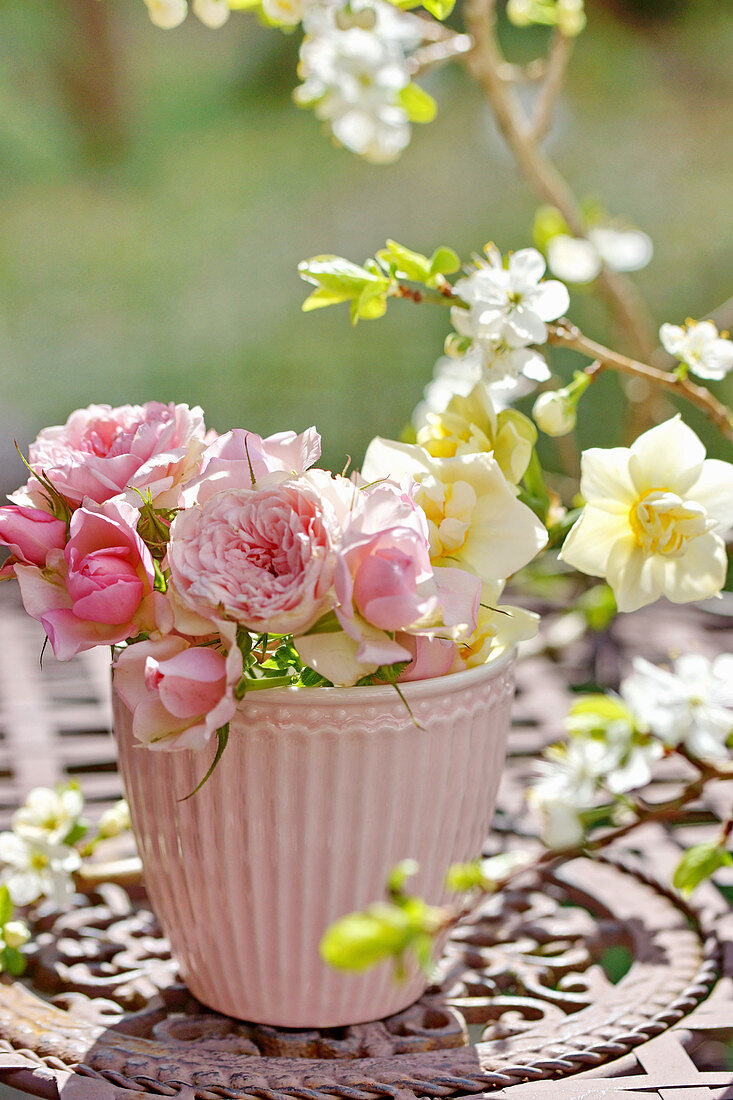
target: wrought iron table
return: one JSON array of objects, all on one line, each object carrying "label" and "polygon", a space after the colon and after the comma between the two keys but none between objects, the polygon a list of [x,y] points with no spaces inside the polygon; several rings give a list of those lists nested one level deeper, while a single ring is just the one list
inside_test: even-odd
[{"label": "wrought iron table", "polygon": [[[729,870],[699,891],[693,911],[665,886],[682,846],[710,837],[729,809],[722,784],[673,831],[654,825],[633,836],[634,852],[614,852],[604,861],[577,860],[484,901],[456,931],[446,949],[436,983],[416,1005],[387,1020],[342,1029],[293,1031],[233,1021],[198,1005],[178,979],[175,964],[139,887],[102,886],[62,914],[39,910],[29,968],[23,981],[0,984],[0,1079],[38,1095],[76,1100],[127,1100],[155,1095],[192,1100],[287,1100],[363,1100],[488,1095],[509,1100],[620,1097],[703,1100],[733,1096],[733,917],[723,896],[733,885]],[[4,824],[29,787],[76,777],[94,813],[120,796],[109,725],[108,674],[103,657],[87,653],[62,666],[51,659],[38,669],[39,631],[19,608],[9,585],[0,590],[0,809]],[[532,825],[523,809],[522,792],[540,747],[559,736],[570,689],[599,679],[612,686],[635,653],[662,660],[672,637],[679,649],[714,653],[733,649],[733,620],[724,607],[708,610],[665,606],[617,620],[613,636],[583,637],[573,615],[547,614],[542,641],[521,660],[510,754],[488,851],[533,845]],[[680,782],[683,763],[669,760],[657,784],[661,796]]]}]

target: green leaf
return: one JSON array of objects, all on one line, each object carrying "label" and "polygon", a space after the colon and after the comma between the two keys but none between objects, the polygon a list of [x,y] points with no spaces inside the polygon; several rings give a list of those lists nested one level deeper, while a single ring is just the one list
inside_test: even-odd
[{"label": "green leaf", "polygon": [[422,0],[424,8],[437,19],[442,21],[450,15],[455,5],[455,0]]},{"label": "green leaf", "polygon": [[535,449],[533,449],[529,463],[522,480],[523,485],[525,489],[524,500],[544,523],[550,504],[550,499],[545,485],[543,472]]},{"label": "green leaf", "polygon": [[13,911],[13,906],[7,885],[3,884],[0,888],[0,928],[4,927],[7,922],[12,919]]},{"label": "green leaf", "polygon": [[400,899],[404,898],[404,887],[407,879],[418,873],[419,869],[419,864],[413,859],[404,859],[397,864],[391,871],[388,877],[387,884],[387,892],[392,901],[396,902]]},{"label": "green leaf", "polygon": [[673,876],[673,883],[682,893],[689,896],[700,883],[711,876],[722,867],[733,865],[733,854],[721,845],[713,842],[708,842],[697,845],[687,850],[684,854]]},{"label": "green leaf", "polygon": [[348,292],[339,292],[323,288],[319,288],[311,293],[305,300],[301,306],[302,312],[308,312],[316,309],[338,304],[351,299],[352,295]]},{"label": "green leaf", "polygon": [[453,892],[462,893],[477,889],[484,889],[486,882],[479,860],[471,863],[454,864],[449,867],[445,881],[446,889]]},{"label": "green leaf", "polygon": [[449,247],[445,246],[440,246],[433,253],[430,259],[430,272],[431,276],[440,275],[448,275],[457,272],[460,268],[460,259],[457,253]]},{"label": "green leaf", "polygon": [[605,630],[617,613],[617,605],[611,588],[605,584],[598,584],[587,590],[578,600],[578,607],[585,617],[591,630],[598,632]]},{"label": "green leaf", "polygon": [[402,955],[419,932],[404,909],[393,904],[374,904],[363,912],[352,913],[335,922],[325,933],[320,944],[320,955],[327,964],[338,969],[353,971],[365,970],[388,958]]},{"label": "green leaf", "polygon": [[412,82],[401,90],[398,96],[399,105],[405,110],[410,121],[417,123],[428,123],[434,120],[437,110],[437,105],[435,100],[417,84]]},{"label": "green leaf", "polygon": [[15,977],[22,975],[26,968],[26,961],[24,957],[17,948],[5,947],[0,954],[0,969],[10,974]]},{"label": "green leaf", "polygon": [[413,251],[393,240],[387,239],[386,248],[377,252],[377,257],[383,265],[394,273],[397,277],[419,282],[427,282],[431,273],[431,263],[428,257]]},{"label": "green leaf", "polygon": [[63,843],[70,847],[75,845],[85,836],[89,829],[89,824],[81,820],[75,822],[67,834],[64,838]]},{"label": "green leaf", "polygon": [[346,294],[350,297],[358,296],[366,284],[384,281],[384,277],[378,275],[341,257],[328,254],[313,257],[300,263],[298,269],[301,278],[318,286],[336,292]]},{"label": "green leaf", "polygon": [[202,779],[190,793],[178,801],[183,801],[187,800],[197,793],[210,777],[220,760],[228,741],[229,733],[229,725],[228,723],[216,731],[218,744],[214,758],[208,770]]}]

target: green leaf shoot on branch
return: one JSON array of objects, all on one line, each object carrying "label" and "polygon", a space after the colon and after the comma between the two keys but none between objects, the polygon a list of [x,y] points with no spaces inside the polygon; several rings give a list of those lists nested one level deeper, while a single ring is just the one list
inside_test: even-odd
[{"label": "green leaf shoot on branch", "polygon": [[719,843],[713,842],[697,844],[685,852],[673,876],[673,885],[688,897],[700,883],[709,878],[717,871],[724,867],[733,866],[733,854]]},{"label": "green leaf shoot on branch", "polygon": [[[316,287],[301,306],[305,312],[324,307],[349,302],[352,323],[356,324],[359,319],[376,319],[385,313],[389,296],[410,297],[416,301],[427,299],[450,303],[453,299],[452,289],[445,276],[459,271],[460,259],[455,251],[447,246],[438,246],[430,257],[414,251],[388,238],[385,248],[359,265],[341,257],[325,254],[302,261],[297,267],[301,278]],[[404,106],[413,121],[429,121],[435,107],[434,100],[416,85],[410,84],[403,92],[405,100]],[[429,293],[409,290],[402,285],[402,280],[425,287]]]},{"label": "green leaf shoot on branch", "polygon": [[322,938],[320,946],[321,957],[329,966],[348,971],[361,971],[391,959],[394,963],[396,976],[403,977],[406,954],[411,953],[423,970],[429,971],[432,965],[432,948],[435,935],[445,925],[449,915],[446,910],[428,905],[423,899],[407,895],[404,891],[406,880],[419,870],[415,860],[402,860],[390,873],[387,882],[388,901],[375,903],[363,911],[348,914],[331,925]]}]

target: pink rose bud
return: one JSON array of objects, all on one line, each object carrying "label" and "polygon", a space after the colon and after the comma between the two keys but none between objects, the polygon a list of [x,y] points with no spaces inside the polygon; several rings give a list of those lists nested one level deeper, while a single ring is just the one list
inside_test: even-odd
[{"label": "pink rose bud", "polygon": [[9,505],[0,508],[0,545],[5,545],[11,550],[11,558],[0,571],[0,575],[10,575],[15,562],[44,567],[49,550],[61,549],[65,546],[67,533],[66,524],[52,515],[39,509],[23,506]]},{"label": "pink rose bud", "polygon": [[125,548],[102,549],[83,555],[74,547],[70,546],[69,569],[67,576],[67,589],[72,600],[72,607],[75,615],[82,619],[116,625],[130,622],[145,595],[145,586],[133,561],[128,560],[129,551]]},{"label": "pink rose bud", "polygon": [[212,710],[220,701],[226,689],[226,659],[223,654],[209,647],[192,647],[166,660],[159,661],[148,655],[145,666],[145,686],[150,691],[157,691],[161,702],[167,711],[176,718],[190,718],[202,716]]}]

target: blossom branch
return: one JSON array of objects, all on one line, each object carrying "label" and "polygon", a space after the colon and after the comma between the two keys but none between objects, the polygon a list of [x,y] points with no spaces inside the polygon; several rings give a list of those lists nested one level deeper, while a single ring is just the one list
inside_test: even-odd
[{"label": "blossom branch", "polygon": [[574,324],[564,320],[548,326],[548,341],[553,344],[569,348],[587,356],[595,361],[584,372],[593,380],[605,369],[612,369],[624,374],[643,378],[655,385],[677,393],[701,410],[719,429],[724,436],[733,442],[733,413],[706,388],[676,374],[662,370],[612,350],[587,337]]},{"label": "blossom branch", "polygon": [[556,28],[553,35],[544,78],[535,111],[532,127],[532,139],[538,143],[545,135],[551,123],[556,102],[562,87],[567,67],[573,50],[574,38],[566,35]]},{"label": "blossom branch", "polygon": [[415,76],[434,66],[467,54],[473,47],[473,40],[468,34],[451,34],[445,37],[432,42],[416,50],[408,60],[408,68],[411,75]]},{"label": "blossom branch", "polygon": [[[469,71],[484,92],[493,110],[497,123],[515,158],[518,166],[536,192],[545,200],[559,209],[574,236],[586,238],[584,222],[578,201],[567,181],[540,147],[533,127],[523,115],[501,71],[505,63],[496,39],[496,0],[468,0],[465,10],[466,25],[474,41],[474,50],[467,55],[466,62]],[[655,346],[654,331],[647,309],[634,285],[629,280],[604,266],[598,277],[599,286],[607,301],[634,354],[649,358]],[[554,63],[557,68],[553,81],[562,78],[561,56]],[[557,91],[551,91],[547,102],[550,109]]]}]

